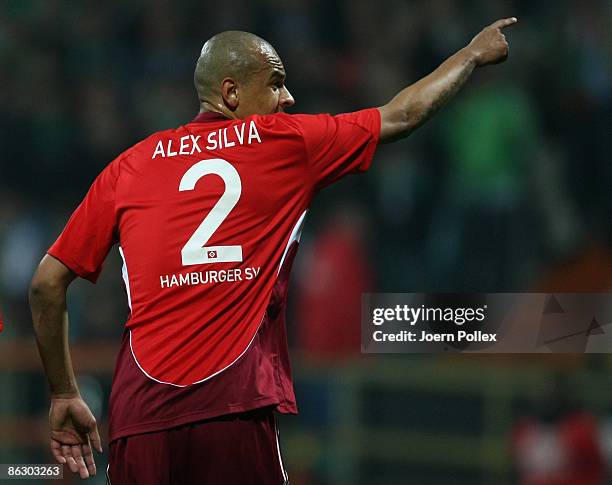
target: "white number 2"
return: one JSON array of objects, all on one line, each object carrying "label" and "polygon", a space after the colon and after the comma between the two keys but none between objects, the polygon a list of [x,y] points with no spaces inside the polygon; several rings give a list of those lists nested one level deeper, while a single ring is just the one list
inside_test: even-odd
[{"label": "white number 2", "polygon": [[210,174],[215,174],[222,178],[225,185],[225,191],[217,202],[181,250],[182,262],[184,266],[188,265],[221,262],[239,262],[243,260],[241,245],[221,246],[204,246],[236,205],[241,195],[241,179],[235,168],[227,160],[217,159],[202,160],[191,166],[183,176],[179,185],[179,191],[193,190],[199,179]]}]

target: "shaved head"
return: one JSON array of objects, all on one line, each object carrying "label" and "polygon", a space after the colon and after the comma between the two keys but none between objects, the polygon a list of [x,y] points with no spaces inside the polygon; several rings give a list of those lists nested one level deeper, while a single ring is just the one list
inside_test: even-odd
[{"label": "shaved head", "polygon": [[243,83],[247,83],[250,77],[271,65],[282,69],[282,64],[274,48],[265,40],[251,33],[240,31],[225,31],[214,36],[205,43],[201,51],[194,74],[194,83],[200,102],[220,96],[220,87],[223,79],[228,77]]},{"label": "shaved head", "polygon": [[253,34],[241,31],[227,31],[215,35],[204,44],[198,59],[194,75],[194,82],[200,104],[200,112],[216,112],[233,119],[242,119],[255,114],[263,115],[281,112],[293,105],[295,101],[285,85],[286,74],[283,64],[275,50],[268,42]]}]

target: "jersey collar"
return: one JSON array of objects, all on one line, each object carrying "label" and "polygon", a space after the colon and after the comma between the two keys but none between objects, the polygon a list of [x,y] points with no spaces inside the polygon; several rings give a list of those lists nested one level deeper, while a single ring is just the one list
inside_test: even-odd
[{"label": "jersey collar", "polygon": [[219,121],[223,120],[228,121],[231,119],[219,113],[207,111],[198,114],[192,121],[198,123],[208,122]]}]

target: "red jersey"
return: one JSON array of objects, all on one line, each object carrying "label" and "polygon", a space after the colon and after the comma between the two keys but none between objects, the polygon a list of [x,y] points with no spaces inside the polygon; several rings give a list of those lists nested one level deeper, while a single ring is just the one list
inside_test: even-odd
[{"label": "red jersey", "polygon": [[201,114],[192,122],[176,129],[157,132],[117,157],[97,178],[49,253],[82,277],[95,282],[111,246],[117,242],[124,261],[123,274],[130,309],[111,393],[111,439],[265,405],[277,405],[280,412],[296,412],[290,373],[284,325],[284,306],[289,269],[310,201],[317,191],[348,173],[365,171],[370,165],[380,134],[380,114],[376,108],[338,116],[277,114],[230,120],[214,113]]}]

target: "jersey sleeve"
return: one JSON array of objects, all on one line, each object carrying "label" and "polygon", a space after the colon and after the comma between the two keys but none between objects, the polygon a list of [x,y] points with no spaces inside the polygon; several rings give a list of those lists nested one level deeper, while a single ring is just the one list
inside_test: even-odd
[{"label": "jersey sleeve", "polygon": [[105,168],[95,180],[81,203],[73,213],[61,234],[47,253],[59,260],[78,275],[95,283],[102,269],[103,263],[110,249],[117,240],[117,223],[115,207],[115,192],[119,169],[119,160],[117,159]]},{"label": "jersey sleeve", "polygon": [[294,115],[293,118],[297,123],[305,144],[308,167],[315,186],[315,190],[319,190],[348,174],[367,171],[371,163],[379,140],[381,124],[380,113],[378,109],[372,108],[364,110],[333,116],[324,114],[316,115]]}]

